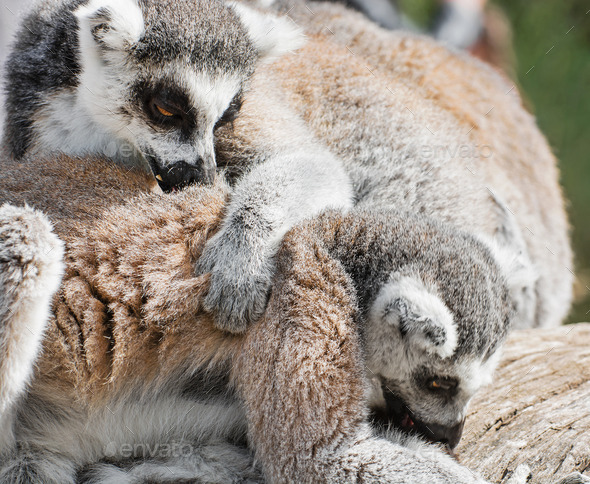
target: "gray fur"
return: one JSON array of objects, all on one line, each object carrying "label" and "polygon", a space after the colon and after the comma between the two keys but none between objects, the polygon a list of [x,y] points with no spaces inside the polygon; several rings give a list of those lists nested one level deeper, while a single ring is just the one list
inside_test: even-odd
[{"label": "gray fur", "polygon": [[[289,148],[294,138],[301,145],[310,144],[300,138],[297,121],[303,117],[307,120],[306,130],[341,162],[353,186],[353,204],[368,209],[406,210],[410,213],[427,214],[455,228],[468,232],[493,246],[510,284],[513,304],[519,308],[513,327],[549,326],[559,324],[567,313],[571,299],[571,253],[567,239],[567,226],[563,213],[556,215],[557,231],[545,224],[543,210],[523,204],[521,192],[530,188],[505,182],[511,174],[500,167],[486,171],[486,165],[494,165],[497,154],[485,152],[497,146],[480,147],[474,144],[469,127],[460,126],[452,114],[438,111],[435,103],[427,101],[422,112],[408,107],[404,86],[397,84],[397,93],[370,79],[344,88],[335,81],[346,72],[330,66],[336,73],[327,81],[313,80],[315,88],[308,91],[303,105],[289,102],[289,88],[279,89],[286,81],[277,74],[258,74],[263,78],[250,94],[253,102],[271,106],[281,103],[280,112],[287,122],[284,126],[274,123],[273,130],[289,133],[279,142]],[[206,306],[217,313],[219,326],[234,332],[244,330],[244,316],[256,316],[265,303],[272,267],[268,246],[283,232],[264,221],[268,211],[269,194],[291,193],[272,170],[265,181],[265,163],[251,173],[263,180],[256,187],[238,184],[225,226],[208,248],[205,259],[213,261],[202,268],[213,272],[212,287]],[[304,2],[277,2],[273,6],[280,12],[285,12],[312,34],[319,35],[328,23],[333,34],[328,41],[347,45],[370,30],[374,35],[376,61],[366,56],[369,70],[383,69],[382,75],[394,77],[395,67],[383,67],[380,55],[394,41],[403,46],[405,37],[390,36],[338,9],[332,17],[333,5],[313,4],[307,9]],[[234,170],[266,160],[265,153],[275,155],[260,139],[249,139],[238,144],[221,132],[218,141],[218,152],[230,145]],[[312,214],[300,209],[308,202],[305,196],[290,196],[280,203],[302,219]],[[245,228],[239,218],[233,219],[230,214],[246,206],[251,218],[263,221]],[[253,252],[244,249],[241,239],[258,240]],[[292,177],[292,163],[288,160],[283,169]],[[318,179],[308,176],[301,179],[304,186]],[[214,246],[220,239],[226,247],[222,250]],[[557,199],[555,209],[562,209],[562,201]],[[534,155],[523,164],[537,162]],[[222,258],[222,254],[234,254],[234,258]],[[265,275],[258,268],[263,266],[269,270]],[[264,94],[259,96],[256,89],[263,89]],[[496,82],[495,74],[486,72]]]},{"label": "gray fur", "polygon": [[[134,0],[110,3],[91,11],[99,3],[86,0],[53,0],[46,4],[40,4],[26,17],[6,66],[7,117],[4,141],[14,157],[21,158],[25,153],[54,151],[80,155],[96,153],[108,156],[119,162],[136,165],[149,164],[169,188],[193,180],[210,181],[213,158],[213,129],[234,97],[245,90],[257,62],[266,55],[273,55],[273,44],[257,44],[241,21],[236,10],[220,0],[175,2],[174,9],[154,1],[143,1],[137,6]],[[184,100],[178,103],[183,118],[181,130],[172,130],[166,125],[160,125],[148,116],[151,100],[146,97],[150,91],[157,93],[168,92]],[[229,85],[218,92],[208,85],[193,85],[192,73],[200,73],[217,83],[223,78]],[[212,107],[201,105],[209,98],[218,100]],[[134,16],[133,9],[138,9],[139,17]],[[261,24],[271,31],[273,25]],[[203,99],[193,99],[196,93]]]},{"label": "gray fur", "polygon": [[[486,318],[499,336],[505,334],[510,316],[507,290],[500,270],[487,247],[469,235],[449,230],[437,221],[405,214],[379,214],[356,210],[343,220],[337,212],[327,213],[306,224],[312,235],[348,273],[358,294],[359,309],[358,324],[365,340],[369,377],[381,379],[387,387],[406,393],[414,419],[427,418],[426,424],[453,423],[447,415],[463,411],[465,400],[475,389],[470,387],[451,401],[431,395],[410,378],[399,382],[385,379],[378,358],[385,357],[390,360],[400,354],[412,355],[406,367],[412,376],[426,365],[432,374],[462,377],[457,371],[476,349],[479,354],[493,353],[500,341],[471,331],[474,321]],[[0,483],[82,483],[93,484],[151,482],[262,482],[262,476],[244,442],[245,419],[240,405],[231,391],[218,391],[227,385],[223,377],[215,378],[218,386],[212,394],[190,368],[162,387],[143,388],[110,398],[101,409],[90,412],[82,406],[66,400],[53,388],[33,387],[26,394],[15,416],[15,444],[0,451]],[[322,482],[349,482],[428,483],[433,482],[475,484],[483,481],[436,448],[385,427],[381,439],[365,421],[348,439],[312,459]],[[410,273],[441,287],[450,286],[456,290],[440,293],[456,319],[460,345],[451,358],[433,358],[394,335],[381,333],[381,321],[363,323],[380,287],[392,273],[400,275]],[[147,444],[153,449],[190,447],[190,451],[163,455],[146,453]],[[48,227],[28,227],[29,238],[45,233]],[[446,258],[438,261],[432,247],[447,247]],[[392,346],[375,348],[375,338],[390,340]],[[34,250],[38,245],[20,242],[20,249]],[[339,222],[342,230],[330,231],[334,220]],[[474,298],[482,301],[481,307],[469,305]],[[199,392],[185,392],[185,388],[198,388]],[[462,280],[467,269],[470,273],[466,281]]]},{"label": "gray fur", "polygon": [[[397,399],[416,423],[423,421],[427,427],[442,426],[450,429],[461,424],[464,419],[468,404],[475,392],[490,382],[505,338],[516,314],[502,269],[487,246],[467,233],[455,230],[431,218],[404,213],[356,212],[358,223],[350,223],[346,231],[329,246],[331,252],[343,265],[352,278],[358,293],[364,340],[366,348],[367,375],[373,382],[371,400],[374,411],[391,413],[387,396]],[[438,299],[453,320],[443,325],[436,312],[422,315],[423,308],[411,300],[388,296],[389,288],[405,278],[421,282],[432,295],[435,303]],[[426,385],[430,379],[453,379],[458,384],[450,392],[435,392]],[[400,325],[392,324],[391,312],[400,314]],[[381,231],[365,232],[364,225],[383,227]],[[440,348],[451,340],[455,341],[441,353]],[[352,244],[352,240],[363,238],[363,244]],[[396,415],[388,421],[399,426]],[[387,297],[380,302],[382,293]]]},{"label": "gray fur", "polygon": [[[351,204],[351,190],[349,181],[337,159],[326,149],[318,144],[299,148],[269,159],[260,169],[256,169],[244,176],[233,192],[222,228],[208,243],[207,247],[197,266],[197,272],[212,272],[211,287],[205,301],[205,308],[216,312],[218,326],[232,332],[244,331],[248,321],[258,320],[265,308],[274,272],[273,259],[283,234],[304,217],[314,215],[327,207],[347,209]],[[298,170],[290,169],[296,163]]]}]

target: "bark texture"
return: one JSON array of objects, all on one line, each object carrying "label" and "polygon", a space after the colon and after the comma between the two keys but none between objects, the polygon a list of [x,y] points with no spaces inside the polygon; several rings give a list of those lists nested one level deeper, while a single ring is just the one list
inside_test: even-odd
[{"label": "bark texture", "polygon": [[590,323],[553,328],[517,331],[512,334],[504,350],[504,355],[493,384],[474,398],[466,424],[463,439],[457,451],[460,462],[477,471],[493,482],[500,482],[510,475],[520,464],[527,464],[532,470],[531,483],[552,483],[575,471],[590,477]]}]

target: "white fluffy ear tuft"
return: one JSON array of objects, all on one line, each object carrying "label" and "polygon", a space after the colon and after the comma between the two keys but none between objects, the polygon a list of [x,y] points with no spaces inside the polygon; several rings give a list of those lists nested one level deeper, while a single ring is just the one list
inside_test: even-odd
[{"label": "white fluffy ear tuft", "polygon": [[144,32],[145,26],[142,11],[135,0],[92,0],[87,4],[79,7],[75,12],[79,25],[81,36],[80,42],[82,47],[87,46],[88,41],[92,40],[101,47],[116,50],[123,50],[128,49],[139,41]]},{"label": "white fluffy ear tuft", "polygon": [[263,13],[239,3],[234,3],[232,6],[240,18],[242,23],[246,28],[251,39],[262,57],[271,60],[298,49],[305,44],[305,38],[301,29],[295,26],[293,22],[284,17],[279,18],[271,14]]},{"label": "white fluffy ear tuft", "polygon": [[382,288],[371,309],[371,318],[379,317],[386,323],[397,327],[406,343],[432,354],[436,354],[442,358],[450,357],[455,351],[457,344],[457,335],[455,323],[452,314],[440,297],[426,287],[419,278],[407,277],[394,278]]}]

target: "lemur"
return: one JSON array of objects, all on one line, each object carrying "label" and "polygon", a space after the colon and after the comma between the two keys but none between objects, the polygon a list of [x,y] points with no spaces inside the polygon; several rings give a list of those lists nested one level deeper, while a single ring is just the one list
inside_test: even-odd
[{"label": "lemur", "polygon": [[[530,249],[528,240],[524,243],[519,224],[523,222],[517,213],[514,217],[502,199],[506,192],[499,195],[485,193],[485,198],[475,191],[466,190],[462,191],[458,189],[458,181],[463,173],[457,159],[458,155],[451,150],[459,146],[452,143],[444,147],[447,152],[441,155],[437,155],[436,159],[431,163],[430,172],[434,171],[434,180],[425,180],[429,172],[423,170],[429,166],[428,160],[422,160],[416,154],[416,147],[410,147],[409,151],[400,159],[400,154],[396,152],[389,153],[385,148],[389,145],[395,146],[394,140],[385,136],[384,144],[379,144],[366,129],[360,130],[358,134],[353,133],[353,118],[362,114],[375,121],[379,121],[383,124],[376,123],[372,126],[380,129],[382,133],[387,131],[383,125],[385,119],[382,115],[387,115],[391,106],[385,105],[383,112],[378,105],[370,105],[367,98],[363,101],[362,97],[354,94],[354,90],[350,91],[351,87],[362,87],[370,94],[376,94],[376,100],[382,99],[383,95],[382,83],[377,83],[359,72],[358,66],[343,62],[344,49],[340,47],[338,43],[343,41],[344,36],[342,30],[335,30],[334,44],[328,43],[322,35],[314,32],[320,24],[305,18],[300,7],[292,13],[299,16],[299,22],[304,22],[311,37],[307,47],[295,58],[285,58],[272,65],[259,65],[258,70],[254,72],[249,80],[250,88],[240,116],[234,122],[224,126],[219,126],[216,131],[217,139],[217,160],[226,168],[228,177],[235,183],[227,213],[227,217],[215,236],[210,238],[198,263],[193,257],[189,266],[193,268],[193,263],[203,272],[213,264],[214,268],[210,281],[208,294],[205,298],[204,306],[208,308],[215,307],[215,299],[229,287],[231,296],[232,285],[225,284],[228,278],[238,276],[238,285],[233,285],[234,289],[242,284],[245,289],[250,291],[257,297],[251,298],[245,298],[250,305],[254,304],[256,311],[245,311],[241,308],[237,311],[232,311],[240,316],[256,314],[262,312],[266,302],[267,289],[272,279],[274,261],[273,256],[281,238],[291,226],[307,216],[314,214],[330,205],[348,208],[350,204],[349,179],[353,184],[355,202],[362,208],[373,210],[386,209],[400,211],[408,219],[410,226],[403,225],[403,230],[409,230],[416,217],[421,218],[421,212],[429,211],[435,223],[443,225],[451,233],[456,230],[458,235],[464,230],[471,238],[475,237],[480,240],[493,251],[496,260],[495,264],[502,268],[503,276],[507,278],[511,294],[511,301],[507,301],[507,307],[515,305],[519,315],[525,314],[533,305],[529,304],[530,300],[534,302],[535,294],[530,294],[531,287],[528,268],[526,249]],[[121,41],[120,33],[130,30],[125,27],[130,20],[137,20],[138,16],[129,15],[132,13],[145,15],[141,38],[143,42],[151,42],[155,45],[166,46],[166,32],[168,28],[178,35],[178,31],[188,33],[180,28],[175,29],[175,22],[180,23],[182,17],[182,26],[188,25],[193,17],[200,15],[201,25],[209,28],[201,28],[206,32],[215,31],[215,27],[226,26],[220,19],[237,21],[235,28],[244,30],[237,37],[248,43],[248,39],[257,39],[260,49],[266,44],[251,31],[252,25],[262,25],[264,19],[273,25],[274,20],[263,13],[244,6],[227,6],[221,3],[208,3],[210,10],[206,8],[194,10],[186,4],[187,12],[183,12],[180,3],[175,6],[179,9],[173,16],[162,6],[157,4],[159,8],[143,2],[139,9],[127,11],[122,5],[131,6],[136,4],[124,2],[93,10],[85,5],[81,5],[76,14],[83,26],[85,18],[92,20],[92,36],[91,41],[97,43],[98,55],[102,55],[106,52],[107,58],[97,63],[99,68],[107,69],[114,64],[112,56],[125,56],[125,45],[129,45],[129,40],[124,32],[123,38],[128,41]],[[427,281],[422,281],[422,274],[416,273],[407,273],[397,274],[392,267],[390,283],[384,287],[390,289],[386,294],[394,295],[393,300],[398,302],[390,304],[382,304],[387,297],[374,299],[373,304],[368,305],[373,309],[368,309],[365,316],[370,317],[368,324],[372,321],[391,321],[387,324],[397,325],[397,331],[416,348],[421,348],[422,354],[427,355],[433,353],[444,360],[443,355],[451,362],[452,353],[445,353],[445,351],[460,351],[452,343],[452,337],[449,336],[451,342],[447,344],[447,340],[443,341],[439,338],[441,332],[439,327],[448,327],[448,322],[455,319],[449,316],[453,303],[435,296],[431,298],[421,296],[426,289],[428,293],[430,289]],[[433,424],[425,427],[434,427],[438,433],[440,430],[434,424],[441,426],[448,442],[452,442],[460,432],[461,414],[455,410],[450,413],[455,417],[451,418],[444,411],[439,415],[423,415],[421,409],[420,402],[404,402],[404,391],[409,392],[408,388],[413,388],[412,385],[424,384],[424,380],[416,378],[414,382],[410,378],[411,370],[399,384],[400,390],[394,384],[396,380],[395,377],[389,376],[391,368],[377,358],[373,365],[375,381],[380,382],[387,381],[392,391],[384,391],[379,383],[373,390],[371,400],[375,408],[386,409],[386,415],[396,415],[393,409],[416,408],[411,414],[403,414],[390,420],[402,426],[419,426],[424,422]],[[117,146],[121,149],[116,149],[111,154],[111,158],[115,158],[119,161],[127,161],[138,162],[133,158],[137,156],[149,160],[156,177],[165,189],[174,189],[183,185],[192,178],[198,178],[204,181],[210,181],[210,177],[204,175],[203,159],[194,168],[187,168],[187,164],[184,160],[164,169],[160,167],[169,161],[164,154],[162,159],[155,157],[152,145],[142,148],[139,144],[133,145],[134,149],[131,157],[122,155],[124,142],[120,142]],[[437,131],[437,138],[450,142],[457,133],[456,119],[448,114],[444,109],[432,112],[424,111],[425,106],[432,109],[428,94],[419,89],[412,82],[407,85],[399,79],[393,79],[404,93],[409,95],[407,99],[412,101],[412,107],[420,115],[432,114],[433,127],[442,127],[442,134]],[[553,168],[546,181],[546,186],[538,182],[546,191],[544,201],[548,207],[563,217],[560,194],[555,179],[553,160],[547,150],[545,158],[541,157],[541,161]],[[65,148],[43,146],[43,130],[52,128],[59,125],[59,116],[53,120],[53,125],[40,123],[44,127],[40,131],[39,124],[32,122],[29,130],[23,129],[30,136],[30,140],[36,140],[24,150],[29,152],[29,156],[34,156],[44,152],[55,151],[69,151]],[[319,19],[326,18],[326,15],[333,15],[337,22],[346,22],[338,27],[346,27],[345,32],[354,33],[354,28],[359,21],[362,29],[364,20],[344,10],[340,11],[339,7],[331,6],[326,11],[324,7],[318,6],[320,14]],[[491,372],[492,363],[488,366],[482,364],[483,358],[487,357],[486,361],[492,361],[496,359],[489,360],[492,356],[486,356],[485,352],[475,359],[464,363],[461,374],[475,376],[479,379],[484,380],[488,378]],[[44,103],[51,112],[62,113],[59,109],[52,111],[50,110],[60,106],[53,98],[59,98],[62,94],[76,106],[77,100],[75,93],[76,87],[68,86],[63,93],[58,90],[51,90],[51,99],[45,99]],[[343,91],[350,97],[340,98],[336,96],[325,97],[334,105],[327,104],[325,112],[320,113],[313,107],[322,106],[318,102],[323,90],[328,89],[328,94],[333,86],[337,90],[347,88]],[[330,82],[338,79],[334,77],[346,64],[352,73],[353,86],[341,86],[337,82],[330,86],[322,85],[323,81]],[[420,341],[425,338],[415,337],[417,331],[412,329],[413,322],[419,324],[427,336],[425,341],[433,341],[434,346],[442,346],[447,349],[440,353],[434,350],[429,353],[427,345]],[[456,386],[452,381],[448,385],[445,378],[438,378],[435,383],[445,391],[453,393],[458,388],[474,388],[478,386],[467,383],[463,385],[458,380]],[[363,42],[371,42],[380,38],[380,31],[373,31],[374,27],[368,23],[364,25],[368,37],[359,37],[357,47],[364,48]],[[437,51],[437,47],[417,38],[410,37],[409,42],[427,51],[436,52],[440,55],[445,54],[451,56],[443,50]],[[511,106],[528,124],[524,124],[524,131],[532,135],[539,136],[530,119],[523,115],[519,109],[514,107],[513,102],[503,108],[508,111]],[[416,125],[411,126],[406,122],[395,126],[402,133],[408,135],[413,133],[415,142],[423,140],[423,134],[415,133]],[[335,116],[332,120],[335,124],[335,130],[331,133],[326,132],[325,122],[335,115],[336,105],[342,109],[339,113],[344,116],[339,122]],[[209,54],[217,52],[219,48],[219,42],[205,35],[200,37],[199,41],[204,39],[205,47],[210,48]],[[315,60],[327,69],[328,76],[322,81],[314,77],[318,75],[318,71],[308,64]],[[222,319],[217,318],[217,325],[236,331],[235,322],[241,323],[243,321],[230,318]],[[167,114],[174,115],[169,109],[175,110],[168,105],[161,106],[162,101],[149,104],[163,116],[168,118]],[[149,29],[149,22],[146,29],[146,19],[161,18],[157,16],[163,16],[168,21],[156,23],[158,29]],[[123,110],[115,110],[112,114],[113,118],[105,123],[109,125],[114,120],[129,119]],[[213,7],[225,9],[223,15],[216,13],[210,24],[202,19],[215,10]],[[125,58],[125,62],[119,59],[116,67],[133,69],[134,65],[131,59]],[[560,260],[569,255],[567,242],[565,247],[560,247],[560,252],[557,252],[556,259]],[[126,311],[119,304],[125,304],[125,299],[121,299],[124,295],[119,292],[117,302],[113,302],[115,309]],[[32,169],[32,176],[38,176],[39,171],[35,171],[34,166],[30,161],[19,166],[20,172],[28,166]],[[162,132],[156,130],[148,122],[145,126],[145,132],[150,133],[154,132],[162,137]],[[384,184],[377,178],[376,167],[381,174],[389,175],[389,179]],[[227,270],[219,270],[219,261],[235,264]],[[309,76],[309,84],[301,79],[296,79],[292,76],[305,73]],[[564,235],[559,228],[559,222],[558,227],[553,236],[558,240]],[[130,119],[140,126],[141,117],[134,118],[131,109]],[[524,273],[526,277],[524,282],[515,280],[515,276]],[[520,200],[518,206],[528,207],[530,200]],[[498,170],[503,167],[504,158],[500,157],[500,160],[496,160]],[[484,179],[493,178],[495,171],[485,172]],[[538,315],[524,318],[525,324],[531,323]],[[95,204],[86,205],[81,214],[93,213],[88,207]],[[196,145],[202,146],[199,133],[195,133]],[[233,256],[230,260],[223,257],[216,257],[220,254],[224,256],[224,251]],[[409,190],[404,197],[399,191],[402,187]],[[409,72],[411,78],[419,72],[418,67],[413,67],[418,70]],[[431,192],[431,188],[441,188],[443,193]],[[525,302],[524,309],[515,304],[521,300]],[[70,124],[76,135],[71,139],[77,139],[76,125]],[[96,147],[89,143],[88,151],[92,153]],[[518,290],[530,291],[523,298]],[[449,200],[456,200],[461,201],[450,207]],[[322,455],[317,458],[333,459],[331,455]],[[150,39],[150,34],[154,30],[157,34],[155,39]],[[369,73],[376,77],[371,71],[371,67],[377,70],[375,66],[367,65]],[[68,164],[63,162],[71,171],[75,161]],[[103,167],[104,176],[108,175],[108,170],[98,163],[98,167]],[[229,106],[236,95],[227,97]],[[121,18],[117,17],[117,13],[121,13],[123,7],[125,15]],[[15,128],[12,133],[17,136],[22,132]],[[401,49],[400,52],[401,58],[409,53]],[[176,132],[171,128],[164,134],[169,135]],[[369,54],[365,53],[367,61],[374,61]],[[448,168],[449,173],[441,174],[442,168]],[[246,277],[242,278],[239,270],[245,270]],[[504,337],[500,329],[497,335],[500,340]],[[151,66],[142,60],[140,67]],[[127,266],[123,271],[133,272],[132,268]],[[262,50],[259,50],[255,57],[262,57]],[[43,115],[37,118],[35,113],[31,119],[43,119]],[[387,227],[387,219],[382,219],[381,223]],[[448,94],[452,97],[453,91],[447,87]],[[562,280],[561,274],[555,274],[556,279]],[[463,401],[457,408],[462,408],[467,401]],[[141,49],[130,48],[134,54]],[[218,75],[220,66],[216,66],[214,70]],[[287,126],[289,130],[290,137],[285,136]],[[19,157],[13,149],[12,158]],[[362,465],[362,461],[351,459],[359,465]],[[476,217],[475,212],[477,208],[482,210]],[[495,332],[494,326],[490,323],[490,331]],[[92,76],[92,79],[98,79],[106,76]],[[515,254],[520,255],[517,261],[513,260]],[[216,58],[208,54],[206,57],[211,60]],[[155,69],[155,72],[163,72],[163,68]],[[496,121],[500,128],[504,121]],[[526,213],[534,221],[536,216]],[[104,96],[104,102],[109,101],[110,97]],[[177,286],[166,284],[166,289]],[[136,287],[145,287],[145,281]],[[48,12],[42,9],[41,13],[45,16]],[[74,207],[78,207],[78,201],[74,200]],[[557,201],[555,206],[551,205],[551,200]],[[551,261],[541,261],[551,266]],[[226,309],[236,309],[229,304]],[[107,311],[107,321],[112,312]],[[17,54],[13,55],[13,60],[19,53],[17,44]],[[358,123],[356,127],[362,127],[364,123]],[[181,168],[177,170],[173,169],[177,164]],[[392,170],[383,170],[384,165]],[[465,141],[466,134],[463,139],[459,137],[459,141]],[[243,265],[239,265],[239,261],[246,261]],[[479,68],[475,67],[473,72],[478,72]],[[358,118],[356,122],[361,121],[366,118]],[[12,161],[6,161],[5,166],[6,167]],[[495,235],[496,241],[489,241]],[[173,41],[171,37],[168,41],[171,45]],[[214,125],[218,124],[219,120],[214,120]],[[363,140],[355,146],[355,141]],[[391,166],[385,164],[386,161],[391,162]],[[104,197],[111,192],[103,192]],[[118,70],[111,73],[115,74],[122,71]],[[253,259],[249,258],[252,254],[256,255]],[[275,465],[271,462],[266,464],[270,466]],[[117,119],[117,113],[123,117]],[[80,190],[84,191],[86,187],[82,186]],[[68,205],[60,201],[63,207]],[[452,243],[456,243],[457,239],[452,239]],[[381,334],[377,325],[377,334]],[[436,362],[430,368],[436,368]],[[342,458],[346,459],[351,456],[346,455]],[[203,87],[196,82],[196,87]],[[371,114],[371,107],[376,110]],[[532,255],[533,262],[538,262]],[[118,143],[115,135],[110,133]],[[63,14],[64,10],[56,9]],[[374,419],[380,420],[377,414]],[[205,118],[210,114],[207,110]],[[519,160],[524,164],[527,160]],[[156,55],[155,59],[156,65],[158,57]],[[470,65],[468,61],[464,68]],[[385,64],[385,70],[390,68]],[[165,111],[161,113],[158,107]],[[241,12],[236,16],[235,11]],[[442,95],[443,106],[445,99]],[[161,146],[155,141],[154,145]],[[117,185],[110,186],[111,190]],[[51,22],[55,26],[58,22]],[[473,143],[466,145],[473,147]],[[557,222],[563,220],[558,217]],[[138,252],[133,250],[129,254]],[[380,282],[390,280],[386,278]],[[246,305],[246,309],[253,309]],[[337,470],[343,466],[336,466]],[[418,473],[425,471],[418,469]],[[371,38],[374,33],[377,37]],[[242,50],[238,49],[236,55]],[[7,140],[11,141],[9,134]],[[464,395],[461,391],[457,394]],[[429,410],[434,410],[431,405]],[[141,9],[147,10],[147,14]],[[71,14],[71,10],[65,10]],[[392,41],[392,37],[386,40]],[[408,106],[408,110],[414,114]],[[347,128],[338,131],[342,127]],[[541,153],[544,145],[541,145]],[[85,166],[80,160],[81,166]],[[409,198],[409,192],[413,192]],[[193,247],[189,243],[187,247]],[[440,380],[444,380],[441,386]],[[378,350],[375,355],[379,356]],[[425,369],[430,367],[426,364]],[[403,403],[399,404],[400,398]],[[410,303],[404,301],[409,299]],[[61,121],[65,122],[65,117]],[[349,139],[344,138],[349,135]],[[321,164],[316,163],[321,160]],[[413,163],[408,163],[409,159]],[[237,246],[239,250],[234,250]],[[425,387],[421,387],[424,392]],[[105,407],[100,407],[103,411]],[[306,431],[303,426],[302,431]],[[514,136],[519,137],[518,133]],[[26,129],[26,123],[23,124]],[[385,52],[382,48],[381,52]],[[269,471],[271,475],[273,471]]]},{"label": "lemur", "polygon": [[[264,3],[186,0],[171,5],[151,0],[56,1],[39,5],[25,20],[7,65],[7,116],[5,141],[14,157],[39,153],[98,154],[131,165],[147,162],[164,190],[173,190],[195,181],[211,183],[217,165],[234,186],[223,227],[208,245],[195,271],[212,275],[205,307],[216,314],[217,327],[237,334],[264,312],[279,242],[290,226],[329,207],[395,210],[426,214],[487,241],[504,261],[518,313],[514,327],[558,325],[567,312],[571,297],[571,252],[555,159],[531,116],[522,107],[515,89],[493,70],[467,56],[448,51],[427,38],[382,30],[359,14],[333,3],[277,0]],[[287,53],[302,44],[299,29],[307,35],[307,43],[294,54]]]},{"label": "lemur", "polygon": [[514,313],[504,272],[486,243],[427,216],[405,212],[353,209],[346,215],[335,209],[296,226],[286,234],[276,257],[277,270],[267,311],[244,335],[233,335],[215,328],[212,316],[202,308],[210,276],[194,274],[194,266],[220,226],[230,190],[219,179],[213,187],[194,186],[166,195],[154,192],[154,178],[100,158],[2,158],[2,184],[0,188],[0,348],[0,483],[12,484],[238,482],[338,482],[483,484],[482,480],[440,450],[411,435],[417,432],[453,447],[459,442],[466,405],[475,391],[489,380]]}]

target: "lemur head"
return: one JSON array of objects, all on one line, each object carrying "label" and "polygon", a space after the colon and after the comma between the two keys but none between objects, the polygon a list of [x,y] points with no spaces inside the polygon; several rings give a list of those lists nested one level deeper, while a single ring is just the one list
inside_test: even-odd
[{"label": "lemur head", "polygon": [[459,443],[468,403],[477,390],[490,382],[500,356],[500,349],[514,314],[506,277],[490,250],[478,241],[467,236],[454,236],[449,245],[429,246],[427,242],[416,252],[420,254],[396,269],[370,306],[365,334],[368,372],[373,384],[371,402],[377,424],[392,425],[405,431],[418,433],[433,441],[442,442],[452,449]]},{"label": "lemur head", "polygon": [[[276,57],[298,47],[301,37],[290,21],[263,13],[240,3],[227,3],[222,0],[180,0],[173,2],[157,0],[69,0],[60,11],[38,12],[27,20],[30,31],[23,30],[16,44],[12,58],[8,65],[8,88],[9,108],[21,108],[8,119],[9,142],[15,155],[22,155],[28,149],[61,151],[76,155],[97,152],[120,161],[133,162],[134,158],[145,159],[165,190],[194,181],[211,182],[215,172],[214,135],[216,128],[233,120],[239,112],[249,79],[260,61]],[[32,85],[34,106],[23,105],[26,101],[17,84],[24,81],[18,65],[27,49],[31,57],[43,55],[47,58],[39,69],[56,70],[54,86]],[[56,42],[57,33],[47,29],[48,22],[54,22],[56,30],[63,30],[60,41]],[[32,62],[26,75],[35,76],[36,63]],[[70,63],[62,69],[50,66],[52,62]],[[39,41],[46,47],[45,51],[33,41]]]}]

